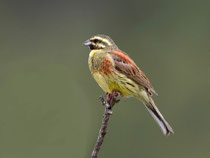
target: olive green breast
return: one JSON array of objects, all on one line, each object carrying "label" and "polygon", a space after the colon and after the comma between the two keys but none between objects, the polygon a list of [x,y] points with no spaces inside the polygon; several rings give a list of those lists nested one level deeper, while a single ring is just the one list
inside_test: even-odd
[{"label": "olive green breast", "polygon": [[107,54],[103,51],[99,50],[92,50],[89,55],[88,64],[89,64],[89,68],[92,73],[95,72],[97,72],[99,70],[100,66],[103,61],[103,60],[106,55]]}]

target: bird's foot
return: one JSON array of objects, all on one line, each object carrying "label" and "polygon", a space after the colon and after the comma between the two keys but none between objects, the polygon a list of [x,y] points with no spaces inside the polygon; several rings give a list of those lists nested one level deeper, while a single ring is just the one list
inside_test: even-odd
[{"label": "bird's foot", "polygon": [[117,91],[112,91],[112,93],[111,94],[107,93],[106,94],[107,98],[107,102],[113,107],[114,104],[119,102],[121,100],[116,98],[121,94]]},{"label": "bird's foot", "polygon": [[107,93],[106,94],[106,99],[103,98],[103,96],[100,96],[99,99],[101,100],[102,104],[102,105],[106,106],[107,111],[111,116],[112,112],[112,109],[114,105],[120,101],[120,99],[117,99],[118,95],[120,95],[120,93],[116,91],[113,91],[111,94]]}]

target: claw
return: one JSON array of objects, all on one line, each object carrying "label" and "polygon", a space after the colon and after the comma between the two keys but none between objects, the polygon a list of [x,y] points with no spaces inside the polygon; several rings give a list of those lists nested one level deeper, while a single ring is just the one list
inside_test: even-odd
[{"label": "claw", "polygon": [[110,101],[112,97],[111,94],[107,93],[106,94],[107,102],[109,102]]},{"label": "claw", "polygon": [[116,91],[112,91],[111,97],[112,96],[115,100],[117,97],[120,93]]},{"label": "claw", "polygon": [[109,112],[109,114],[112,114],[112,108],[114,105],[115,104],[119,102],[121,100],[116,98],[120,95],[121,97],[121,93],[117,91],[112,91],[111,95],[110,93],[106,93],[105,96],[106,94],[106,99],[104,99],[101,95],[100,100],[101,100],[103,105],[111,105],[108,107],[107,108]]}]

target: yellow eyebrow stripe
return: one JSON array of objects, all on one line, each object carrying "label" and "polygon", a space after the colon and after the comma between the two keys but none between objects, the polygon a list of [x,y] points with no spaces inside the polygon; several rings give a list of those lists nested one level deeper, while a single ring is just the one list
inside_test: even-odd
[{"label": "yellow eyebrow stripe", "polygon": [[111,46],[112,44],[108,39],[102,38],[97,36],[93,38],[96,39],[97,39],[105,43],[106,43]]}]

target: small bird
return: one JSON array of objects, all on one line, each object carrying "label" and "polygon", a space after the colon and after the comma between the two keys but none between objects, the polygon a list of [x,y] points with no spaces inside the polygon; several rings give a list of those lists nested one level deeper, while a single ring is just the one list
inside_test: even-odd
[{"label": "small bird", "polygon": [[85,41],[84,45],[89,47],[91,51],[90,52],[88,62],[91,73],[96,81],[99,85],[107,94],[111,94],[117,91],[123,97],[128,97],[132,96],[143,102],[143,103],[149,112],[156,121],[162,130],[163,134],[167,136],[174,132],[172,128],[164,118],[156,106],[152,98],[152,94],[157,94],[148,79],[145,75],[138,67],[134,62],[125,52],[121,51],[110,37],[102,34],[98,34]]}]

